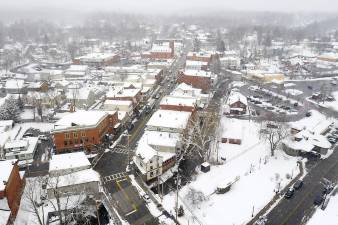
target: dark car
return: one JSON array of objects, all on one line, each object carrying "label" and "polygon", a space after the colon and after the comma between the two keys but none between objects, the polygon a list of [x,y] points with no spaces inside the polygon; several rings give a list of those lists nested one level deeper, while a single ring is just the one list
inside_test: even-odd
[{"label": "dark car", "polygon": [[308,88],[308,89],[312,90],[313,88],[313,87],[309,85]]},{"label": "dark car", "polygon": [[303,185],[303,181],[301,180],[297,180],[294,185],[295,186],[293,186],[295,190],[297,190],[301,189]]},{"label": "dark car", "polygon": [[294,188],[289,188],[285,194],[285,198],[289,199],[290,198],[293,196],[294,192]]},{"label": "dark car", "polygon": [[333,186],[329,186],[331,185],[323,187],[322,192],[324,194],[328,194],[333,190]]},{"label": "dark car", "polygon": [[306,115],[306,117],[309,117],[313,114],[311,112],[307,112]]},{"label": "dark car", "polygon": [[314,204],[317,205],[323,204],[322,203],[324,200],[324,196],[322,194],[318,194],[315,198],[314,200]]}]

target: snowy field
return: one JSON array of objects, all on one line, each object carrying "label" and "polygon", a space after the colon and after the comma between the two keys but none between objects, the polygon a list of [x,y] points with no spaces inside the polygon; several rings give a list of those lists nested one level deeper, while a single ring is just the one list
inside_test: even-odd
[{"label": "snowy field", "polygon": [[[297,164],[297,158],[288,157],[282,151],[277,151],[275,157],[270,157],[270,151],[266,142],[259,139],[258,133],[260,126],[253,121],[241,120],[237,120],[232,124],[237,124],[239,130],[241,128],[238,135],[243,137],[241,145],[225,144],[220,144],[219,149],[219,154],[227,159],[225,164],[217,166],[211,166],[210,172],[206,173],[198,172],[198,174],[192,182],[180,190],[179,195],[179,205],[183,205],[185,211],[185,215],[179,219],[183,224],[208,224],[212,225],[235,224],[244,224],[252,219],[252,214],[256,215],[275,195],[275,190],[282,188],[291,181],[286,178],[287,174],[295,177],[299,170]],[[234,184],[229,192],[224,194],[218,194],[214,193],[216,188],[229,182],[235,179],[238,175],[240,177],[239,181]],[[163,205],[169,211],[174,212],[175,202],[175,193],[172,192],[164,197]],[[203,199],[196,201],[187,196],[192,193],[191,189],[201,193],[199,199]],[[222,124],[229,124],[228,118],[223,118]]]},{"label": "snowy field", "polygon": [[329,225],[336,225],[338,220],[338,194],[334,195],[336,196],[332,196],[329,202],[327,207],[324,211],[319,208],[317,208],[315,213],[312,218],[311,218],[307,224],[308,225],[318,225],[322,224]]}]

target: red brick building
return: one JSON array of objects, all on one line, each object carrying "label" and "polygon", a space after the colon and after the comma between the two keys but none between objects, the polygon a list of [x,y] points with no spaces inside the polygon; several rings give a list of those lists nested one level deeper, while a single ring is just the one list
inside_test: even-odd
[{"label": "red brick building", "polygon": [[174,57],[174,41],[171,41],[167,42],[162,42],[154,44],[151,49],[150,52],[144,53],[142,54],[142,58],[159,59],[170,59]]},{"label": "red brick building", "polygon": [[[0,209],[1,210],[10,210],[9,217],[5,219],[8,220],[7,224],[14,220],[17,214],[20,205],[21,195],[22,189],[24,185],[24,180],[20,177],[19,168],[16,161],[11,160],[5,161],[0,161],[0,201],[4,201],[7,202],[8,209]],[[2,203],[0,207],[5,207],[6,204]]]},{"label": "red brick building", "polygon": [[212,83],[211,74],[211,72],[204,71],[190,70],[186,70],[184,71],[180,71],[178,75],[178,80],[177,78],[178,83],[185,83],[194,87],[195,88],[202,89],[203,92],[207,92],[211,87]]},{"label": "red brick building", "polygon": [[118,122],[118,116],[117,112],[110,114],[100,111],[79,111],[67,115],[55,123],[55,127],[53,131],[52,130],[54,144],[57,152],[58,153],[68,152],[76,150],[83,149],[90,151],[93,149],[93,145],[97,145],[102,143],[105,139],[107,134],[114,134],[114,127]]}]

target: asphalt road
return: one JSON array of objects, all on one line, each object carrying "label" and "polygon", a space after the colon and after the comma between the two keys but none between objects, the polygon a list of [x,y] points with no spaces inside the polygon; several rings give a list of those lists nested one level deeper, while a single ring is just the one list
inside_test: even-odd
[{"label": "asphalt road", "polygon": [[294,195],[291,199],[282,199],[277,206],[270,211],[267,215],[267,221],[266,225],[296,225],[305,224],[316,208],[313,203],[315,196],[319,194],[324,186],[321,182],[322,182],[324,177],[325,178],[331,181],[336,182],[338,179],[338,147],[336,147],[334,151],[330,157],[325,160],[320,160],[320,162],[312,168],[304,178],[304,185],[301,189],[296,191]]},{"label": "asphalt road", "polygon": [[100,175],[103,179],[104,183],[103,185],[107,194],[111,195],[112,202],[110,202],[118,211],[120,215],[124,217],[130,224],[137,225],[153,225],[158,224],[157,218],[153,217],[149,211],[144,200],[141,197],[136,189],[132,184],[129,178],[125,173],[127,165],[131,161],[134,152],[133,150],[136,146],[144,131],[146,124],[155,111],[158,109],[160,101],[164,95],[171,92],[175,87],[175,85],[168,86],[166,82],[169,82],[176,79],[177,70],[184,64],[184,57],[179,57],[172,69],[172,73],[168,75],[169,79],[164,82],[162,86],[162,94],[161,98],[157,100],[153,111],[148,114],[143,114],[129,134],[129,140],[125,137],[121,144],[125,146],[124,150],[113,149],[105,153],[98,161],[94,168]]}]

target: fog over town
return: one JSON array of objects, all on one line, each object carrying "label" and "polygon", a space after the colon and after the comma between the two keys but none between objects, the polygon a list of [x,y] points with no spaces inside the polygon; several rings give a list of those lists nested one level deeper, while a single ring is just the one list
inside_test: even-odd
[{"label": "fog over town", "polygon": [[0,0],[0,225],[253,225],[336,225],[338,216],[338,0],[76,0]]}]

